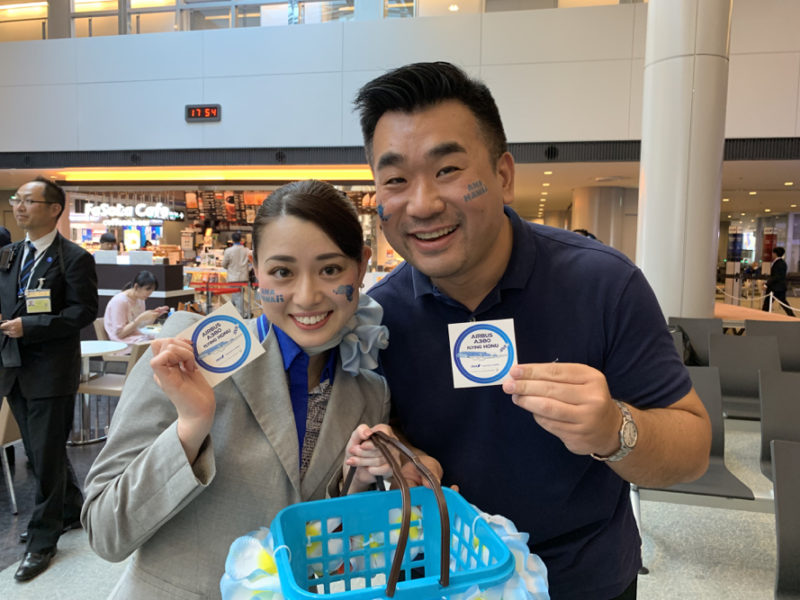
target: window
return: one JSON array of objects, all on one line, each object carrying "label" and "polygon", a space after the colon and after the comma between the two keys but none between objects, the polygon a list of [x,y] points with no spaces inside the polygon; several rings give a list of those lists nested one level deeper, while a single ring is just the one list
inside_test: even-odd
[{"label": "window", "polygon": [[407,18],[414,17],[415,1],[413,0],[384,0],[384,18]]}]

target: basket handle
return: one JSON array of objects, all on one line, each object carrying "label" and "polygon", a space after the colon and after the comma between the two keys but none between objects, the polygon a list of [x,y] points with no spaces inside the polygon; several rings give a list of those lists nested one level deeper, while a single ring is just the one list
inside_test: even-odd
[{"label": "basket handle", "polygon": [[[398,580],[410,530],[411,510],[410,489],[408,483],[402,474],[400,465],[388,447],[392,446],[408,457],[419,471],[430,483],[437,502],[441,525],[440,576],[439,582],[442,587],[447,587],[449,582],[450,526],[448,508],[439,482],[422,462],[416,454],[400,441],[380,431],[375,431],[369,438],[382,453],[391,467],[395,480],[400,487],[402,500],[402,516],[401,527],[386,587],[386,595],[391,598],[394,594]],[[342,487],[342,495],[346,495],[350,487],[356,471],[356,467],[351,466]]]}]

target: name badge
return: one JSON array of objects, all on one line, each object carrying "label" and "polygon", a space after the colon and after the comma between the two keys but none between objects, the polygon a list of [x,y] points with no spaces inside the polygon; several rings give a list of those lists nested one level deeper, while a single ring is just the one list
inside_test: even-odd
[{"label": "name badge", "polygon": [[452,374],[455,388],[475,387],[501,384],[517,361],[517,357],[513,318],[489,321],[448,324],[450,342]]},{"label": "name badge", "polygon": [[177,337],[191,340],[196,361],[207,382],[213,387],[243,367],[264,352],[263,347],[253,340],[250,332],[232,303],[228,302],[199,322],[180,333]]},{"label": "name badge", "polygon": [[26,309],[28,314],[50,313],[52,310],[51,306],[50,289],[37,289],[33,290],[25,290]]}]

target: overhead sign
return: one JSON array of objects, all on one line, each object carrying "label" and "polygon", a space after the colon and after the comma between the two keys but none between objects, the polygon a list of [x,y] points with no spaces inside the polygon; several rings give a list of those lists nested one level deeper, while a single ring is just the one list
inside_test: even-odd
[{"label": "overhead sign", "polygon": [[126,205],[119,203],[113,205],[109,203],[105,203],[95,204],[88,201],[85,205],[85,214],[95,217],[108,218],[129,218],[152,219],[174,221],[184,220],[185,216],[183,212],[174,210],[160,202],[153,204],[139,203],[135,205]]}]

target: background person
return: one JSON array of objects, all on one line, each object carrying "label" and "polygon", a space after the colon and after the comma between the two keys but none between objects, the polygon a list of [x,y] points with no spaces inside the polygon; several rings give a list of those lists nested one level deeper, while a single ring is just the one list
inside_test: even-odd
[{"label": "background person", "polygon": [[147,311],[145,301],[158,288],[158,281],[152,273],[146,270],[141,270],[136,276],[133,281],[126,284],[122,291],[111,298],[106,307],[104,314],[104,327],[110,339],[130,344],[151,340],[153,336],[147,335],[140,332],[140,328],[155,322],[157,318],[169,311],[169,307],[165,305]]},{"label": "background person", "polygon": [[[233,244],[224,250],[222,265],[227,271],[227,282],[233,282],[249,284],[249,275],[251,266],[250,251],[241,243],[242,237],[241,232],[237,231],[231,235]],[[236,293],[232,297],[232,301],[239,313],[246,316],[244,306],[244,287],[240,287],[240,291]]]},{"label": "background person", "polygon": [[113,233],[106,232],[101,235],[99,242],[100,242],[99,250],[117,250],[117,245],[116,247],[117,242],[116,238]]},{"label": "background person", "polygon": [[[355,210],[341,192],[322,182],[308,181],[287,185],[273,192],[259,209],[254,225],[255,260],[264,316],[246,322],[253,340],[261,340],[265,352],[212,390],[197,369],[192,348],[186,340],[158,338],[152,342],[153,359],[139,361],[131,373],[112,422],[107,441],[87,477],[87,497],[82,516],[92,548],[105,559],[117,562],[136,552],[110,597],[155,600],[220,597],[219,583],[230,544],[239,536],[270,523],[278,511],[291,503],[323,498],[329,487],[340,480],[343,463],[358,465],[357,488],[362,489],[378,475],[392,472],[370,442],[362,443],[371,430],[365,424],[384,423],[389,414],[389,391],[383,379],[367,369],[375,367],[378,348],[386,343],[378,305],[358,293],[370,257]],[[180,312],[169,318],[162,333],[171,337],[204,317]]]},{"label": "background person", "polygon": [[771,303],[770,292],[780,303],[785,313],[790,316],[795,316],[793,310],[788,307],[788,302],[786,297],[787,289],[787,265],[783,257],[785,253],[785,247],[777,246],[772,250],[773,258],[769,276],[764,285],[767,293],[762,306],[762,310],[769,312],[771,308]]},{"label": "background person", "polygon": [[[81,364],[80,349],[80,330],[91,323],[96,315],[98,302],[95,266],[92,255],[57,232],[56,225],[65,205],[64,192],[60,187],[42,177],[21,186],[10,200],[16,222],[26,233],[25,239],[13,244],[14,258],[8,270],[0,270],[0,333],[0,395],[6,395],[20,429],[24,445],[35,479],[35,505],[22,540],[26,542],[25,554],[14,576],[19,582],[32,579],[45,570],[55,554],[58,540],[63,531],[79,526],[82,495],[66,453],[66,443],[72,425],[75,396],[79,382]],[[38,289],[36,300],[30,293]]]},{"label": "background person", "polygon": [[1,248],[11,243],[11,237],[10,233],[8,229],[0,225],[0,248]]},{"label": "background person", "polygon": [[[466,498],[483,510],[504,515],[530,536],[529,547],[545,561],[552,599],[599,600],[635,597],[641,543],[629,500],[629,482],[658,487],[698,477],[707,469],[710,443],[709,419],[677,354],[658,303],[640,270],[619,252],[571,232],[524,222],[509,206],[514,198],[514,158],[509,154],[499,112],[489,90],[449,63],[421,63],[398,68],[364,85],[356,96],[367,157],[374,174],[378,209],[384,234],[394,249],[407,260],[368,292],[383,306],[393,343],[381,353],[381,365],[392,392],[393,421],[414,445],[442,462],[444,485],[457,484]],[[448,324],[513,318],[518,362],[502,385],[454,389]]]}]

